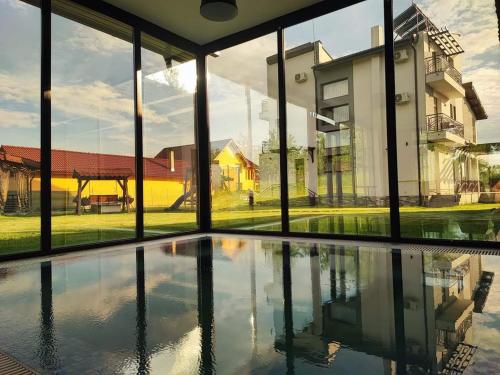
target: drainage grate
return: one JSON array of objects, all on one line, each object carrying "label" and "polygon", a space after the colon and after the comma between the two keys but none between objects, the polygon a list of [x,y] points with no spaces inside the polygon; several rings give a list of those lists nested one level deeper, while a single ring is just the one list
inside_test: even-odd
[{"label": "drainage grate", "polygon": [[36,375],[36,372],[25,366],[9,356],[5,354],[0,352],[0,374],[17,375]]},{"label": "drainage grate", "polygon": [[402,247],[403,250],[424,252],[437,253],[454,253],[474,255],[500,255],[500,251],[496,249],[467,248],[459,247],[434,247],[430,246],[420,245],[412,246],[410,245]]}]

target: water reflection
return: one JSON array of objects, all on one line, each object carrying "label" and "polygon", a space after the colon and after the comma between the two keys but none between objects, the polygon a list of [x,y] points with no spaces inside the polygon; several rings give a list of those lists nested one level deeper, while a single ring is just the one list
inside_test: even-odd
[{"label": "water reflection", "polygon": [[[492,209],[493,210],[469,211],[442,212],[438,215],[424,210],[417,212],[401,212],[401,233],[403,238],[426,238],[472,240],[497,241],[500,236],[500,210]],[[291,218],[290,223],[291,232],[314,233],[341,233],[354,235],[377,236],[390,236],[390,219],[388,213],[377,214],[373,213],[367,214],[330,214],[316,215],[312,217]],[[277,230],[277,225],[269,224],[270,230]],[[258,229],[266,229],[265,225],[260,225]]]},{"label": "water reflection", "polygon": [[476,254],[405,250],[386,248],[219,237],[176,242],[136,249],[58,258],[40,263],[0,268],[0,350],[42,373],[164,373],[175,374],[198,373],[320,373],[324,372],[385,374],[400,373],[461,373],[467,369],[491,373],[499,370],[500,340],[500,289],[494,275],[500,271],[500,257]]}]

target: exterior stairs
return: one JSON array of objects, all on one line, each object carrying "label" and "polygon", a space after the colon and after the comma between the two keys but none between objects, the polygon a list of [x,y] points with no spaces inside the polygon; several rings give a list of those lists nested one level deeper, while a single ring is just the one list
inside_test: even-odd
[{"label": "exterior stairs", "polygon": [[18,194],[14,193],[9,193],[5,204],[4,211],[7,214],[12,213],[29,212],[30,210],[30,204],[29,199],[28,197],[20,198],[19,198]]},{"label": "exterior stairs", "polygon": [[428,207],[449,207],[454,206],[458,204],[460,200],[460,196],[455,194],[443,195],[438,194],[436,195],[431,195],[429,198],[428,203]]}]

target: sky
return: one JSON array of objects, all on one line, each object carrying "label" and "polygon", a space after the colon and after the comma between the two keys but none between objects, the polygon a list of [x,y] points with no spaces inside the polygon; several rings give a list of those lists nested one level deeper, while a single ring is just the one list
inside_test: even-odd
[{"label": "sky", "polygon": [[[52,36],[52,142],[54,148],[106,153],[133,154],[134,114],[132,71],[132,44],[55,15],[54,14]],[[247,152],[257,155],[263,141],[269,137],[269,123],[259,118],[263,100],[267,100],[275,110],[275,103],[267,91],[269,77],[265,58],[276,52],[276,36],[272,34],[223,51],[218,58],[209,58],[208,65],[209,104],[212,140],[234,138]],[[1,143],[39,147],[39,60],[40,52],[39,39],[40,22],[38,9],[18,0],[0,0],[0,50],[10,52],[0,57],[0,125]],[[463,68],[464,81],[472,81],[490,118],[477,124],[479,142],[500,142],[500,132],[497,127],[500,120],[499,92],[500,82],[500,50],[498,42],[493,0],[422,0],[417,3],[438,26],[447,26],[450,31],[461,34],[461,43],[465,50]],[[194,143],[194,102],[195,66],[193,61],[182,64],[170,71],[165,71],[165,64],[161,56],[145,50],[143,54],[144,98],[144,144],[146,156],[154,156],[165,146]],[[353,53],[370,47],[370,26],[383,24],[382,0],[368,0],[362,3],[287,29],[285,35],[287,48],[319,39],[332,56],[337,57]],[[307,113],[303,108],[290,106],[289,129],[301,128]],[[247,108],[247,92],[251,103],[252,149],[248,152]],[[411,4],[409,0],[396,0],[394,13],[398,14]],[[297,132],[296,136],[298,144],[304,144],[303,132]]]}]

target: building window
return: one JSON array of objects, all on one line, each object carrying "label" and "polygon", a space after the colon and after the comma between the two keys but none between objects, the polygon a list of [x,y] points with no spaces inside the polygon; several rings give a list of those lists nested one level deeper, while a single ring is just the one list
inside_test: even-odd
[{"label": "building window", "polygon": [[456,106],[452,104],[450,104],[450,117],[455,120],[456,120]]},{"label": "building window", "polygon": [[349,105],[341,105],[343,106],[333,107],[332,110],[332,117],[333,119],[336,123],[349,121]]},{"label": "building window", "polygon": [[334,82],[323,85],[323,98],[324,100],[331,99],[343,96],[348,95],[349,92],[348,87],[348,79],[344,79],[344,80]]}]

